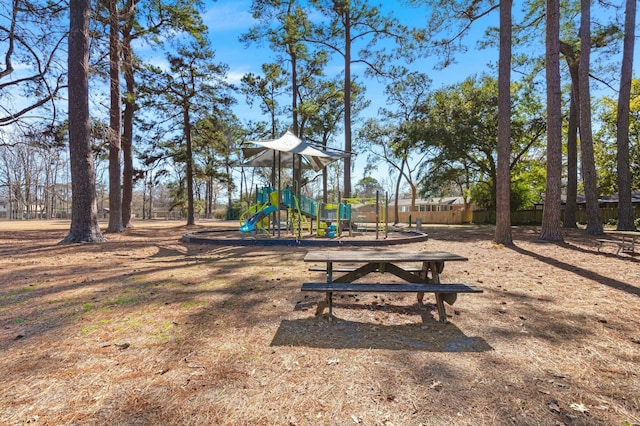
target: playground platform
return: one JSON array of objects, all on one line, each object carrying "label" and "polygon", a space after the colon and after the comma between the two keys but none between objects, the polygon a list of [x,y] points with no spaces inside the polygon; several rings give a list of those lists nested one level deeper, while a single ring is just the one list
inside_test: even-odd
[{"label": "playground platform", "polygon": [[346,233],[342,236],[334,238],[320,237],[308,234],[302,234],[300,238],[287,234],[283,234],[278,238],[277,236],[258,234],[254,237],[242,237],[237,227],[196,231],[184,234],[182,239],[186,242],[201,244],[236,246],[263,246],[267,247],[282,246],[313,247],[380,247],[428,241],[428,234],[412,230],[390,229],[386,235],[380,231],[376,240],[376,231],[365,232],[350,236]]}]

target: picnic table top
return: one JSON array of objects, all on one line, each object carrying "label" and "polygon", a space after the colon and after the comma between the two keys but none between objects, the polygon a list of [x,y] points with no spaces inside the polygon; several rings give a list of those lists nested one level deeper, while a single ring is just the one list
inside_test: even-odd
[{"label": "picnic table top", "polygon": [[639,237],[640,239],[640,231],[625,231],[611,230],[607,230],[606,229],[605,234],[616,235],[626,236],[635,237]]},{"label": "picnic table top", "polygon": [[469,259],[459,255],[441,251],[423,251],[411,252],[392,250],[342,250],[319,250],[309,251],[304,258],[304,262],[350,262],[371,263],[384,262],[382,263],[403,262],[433,262],[456,261],[465,261]]},{"label": "picnic table top", "polygon": [[605,234],[620,235],[627,235],[631,237],[640,237],[640,231],[618,231],[614,229],[604,231]]}]

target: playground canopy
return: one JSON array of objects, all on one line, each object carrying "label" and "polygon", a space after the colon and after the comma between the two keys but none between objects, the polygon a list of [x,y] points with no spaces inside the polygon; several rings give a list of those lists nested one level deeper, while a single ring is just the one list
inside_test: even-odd
[{"label": "playground canopy", "polygon": [[[312,169],[318,172],[331,163],[338,160],[350,156],[346,153],[336,152],[332,152],[317,148],[302,140],[288,130],[284,135],[277,139],[264,141],[250,141],[254,144],[259,145],[259,147],[249,148],[243,148],[244,158],[250,158],[241,166],[252,167],[270,167],[279,166],[285,168],[289,168],[294,166],[293,160],[298,154],[304,161],[301,168]],[[276,152],[281,155],[276,156]],[[299,167],[297,163],[295,167]]]}]

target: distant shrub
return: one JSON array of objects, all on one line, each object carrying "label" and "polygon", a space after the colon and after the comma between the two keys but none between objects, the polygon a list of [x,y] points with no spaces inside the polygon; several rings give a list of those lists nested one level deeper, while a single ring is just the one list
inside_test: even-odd
[{"label": "distant shrub", "polygon": [[240,216],[242,212],[242,206],[241,202],[237,201],[233,203],[233,204],[226,212],[226,220],[239,220]]},{"label": "distant shrub", "polygon": [[214,219],[222,219],[220,220],[226,219],[227,209],[225,208],[220,208],[213,211],[212,215]]}]

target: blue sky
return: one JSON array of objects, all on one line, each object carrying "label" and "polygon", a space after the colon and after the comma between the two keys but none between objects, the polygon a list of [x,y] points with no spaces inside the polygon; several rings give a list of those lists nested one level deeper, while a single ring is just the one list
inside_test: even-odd
[{"label": "blue sky", "polygon": [[[273,61],[274,53],[265,46],[259,47],[254,45],[246,47],[237,40],[241,34],[246,33],[255,22],[249,12],[251,0],[219,0],[212,4],[204,16],[205,22],[209,28],[210,38],[216,51],[216,59],[230,66],[229,79],[234,82],[238,82],[243,75],[249,72],[260,73],[262,63]],[[434,71],[433,67],[438,59],[422,59],[411,66],[428,74],[433,81],[433,87],[436,88],[461,81],[467,77],[485,70],[487,62],[497,60],[497,51],[485,50],[480,51],[473,48],[474,43],[470,37],[468,44],[470,48],[466,54],[457,58],[459,62],[442,71]],[[383,8],[388,8],[404,25],[424,26],[426,19],[424,10],[418,9],[400,4],[400,2],[386,0]],[[374,101],[375,107],[374,111],[383,104],[382,97],[383,87],[374,80],[366,79],[368,96]],[[496,23],[497,14],[494,19],[487,18],[480,22],[472,37],[481,35],[485,27]]]},{"label": "blue sky", "polygon": [[[250,11],[251,0],[219,0],[210,4],[203,18],[209,29],[210,38],[216,53],[217,60],[229,65],[229,80],[234,83],[238,83],[241,77],[248,72],[261,73],[261,64],[274,61],[274,53],[266,46],[251,46],[247,48],[237,39],[254,24]],[[476,46],[477,41],[484,37],[485,30],[491,26],[498,26],[498,14],[497,10],[473,24],[471,32],[465,37],[463,43],[468,49],[467,53],[456,55],[456,63],[443,70],[433,69],[439,58],[422,58],[410,66],[414,69],[426,73],[432,80],[432,89],[458,83],[471,76],[487,72],[495,73],[488,64],[497,64],[498,54],[496,47],[479,50]],[[390,12],[406,26],[424,27],[427,21],[426,10],[408,6],[397,0],[373,0],[372,4],[383,4],[383,14]],[[379,108],[385,106],[384,86],[376,81],[362,77],[361,81],[367,86],[366,97],[371,100],[371,106],[361,114],[361,118],[375,117]],[[243,120],[258,119],[260,116],[259,107],[249,108],[242,96],[238,96],[237,114]],[[366,155],[357,155],[354,163],[356,168],[352,174],[352,186],[362,177],[366,159]],[[386,166],[381,166],[377,173],[372,174],[379,180],[388,175]],[[515,3],[513,12],[515,23],[521,14],[520,9],[523,4]],[[603,93],[596,82],[592,80],[592,95],[599,95]],[[638,66],[640,66],[640,55],[636,54],[634,64],[634,75],[638,76]],[[592,17],[601,18],[597,9],[598,5],[593,4]],[[342,69],[342,64],[336,63],[336,76]],[[544,46],[539,45],[537,55],[543,54]],[[338,147],[342,145],[342,136],[337,137]],[[519,74],[513,73],[512,78],[516,79]],[[618,96],[614,93],[607,92],[611,96]],[[523,46],[514,46],[514,50]]]},{"label": "blue sky", "polygon": [[[246,47],[238,40],[241,34],[246,33],[255,22],[250,13],[251,0],[219,0],[210,5],[203,18],[209,29],[210,36],[218,61],[229,64],[229,80],[237,84],[243,75],[250,72],[261,73],[261,64],[274,61],[274,53],[265,46],[253,46]],[[438,72],[433,69],[438,58],[422,59],[411,66],[429,75],[433,82],[431,87],[436,88],[459,82],[470,76],[487,70],[487,63],[497,61],[497,52],[491,49],[476,51],[473,37],[481,36],[487,26],[496,24],[497,14],[485,18],[475,26],[475,32],[467,41],[469,50],[465,55],[457,57],[458,63]],[[383,14],[389,11],[405,25],[423,27],[426,22],[426,11],[403,5],[399,2],[386,0],[383,4]],[[371,106],[361,115],[365,118],[375,116],[378,109],[385,106],[384,86],[373,79],[362,79],[367,87],[367,98],[371,100]],[[236,112],[242,120],[257,119],[260,113],[258,107],[248,108],[243,98],[239,96]],[[352,181],[352,186],[362,177],[366,158],[363,154],[356,157]],[[378,172],[381,176],[387,174],[386,166],[382,166]],[[338,64],[340,68],[336,70],[336,74],[343,68]]]}]

